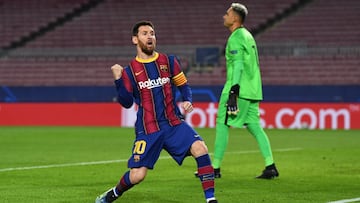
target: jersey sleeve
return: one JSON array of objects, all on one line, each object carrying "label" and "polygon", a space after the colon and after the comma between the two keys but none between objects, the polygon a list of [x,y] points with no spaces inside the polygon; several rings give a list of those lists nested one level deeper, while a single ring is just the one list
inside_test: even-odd
[{"label": "jersey sleeve", "polygon": [[132,106],[134,99],[133,100],[132,90],[133,92],[131,82],[128,76],[126,71],[124,70],[121,78],[117,80],[115,80],[115,84],[117,92],[117,98],[119,103],[126,108],[130,108]]},{"label": "jersey sleeve", "polygon": [[240,41],[243,41],[241,36],[238,35],[238,33],[233,33],[236,35],[231,37],[228,43],[229,43],[229,56],[233,70],[232,78],[232,82],[231,84],[232,86],[240,83],[241,75],[244,68],[244,57],[245,51],[243,43]]},{"label": "jersey sleeve", "polygon": [[182,72],[180,64],[177,59],[178,58],[174,57],[173,69],[172,71],[174,76],[172,78],[173,81],[176,86],[180,86],[185,84],[187,83],[187,79],[184,73]]},{"label": "jersey sleeve", "polygon": [[171,71],[173,75],[172,79],[173,83],[177,86],[182,96],[182,100],[192,102],[192,92],[190,87],[187,82],[187,79],[185,75],[181,69],[181,66],[177,58],[178,57],[172,56],[169,57],[173,57],[169,59],[174,61],[172,62],[174,63],[170,62],[172,71]]}]

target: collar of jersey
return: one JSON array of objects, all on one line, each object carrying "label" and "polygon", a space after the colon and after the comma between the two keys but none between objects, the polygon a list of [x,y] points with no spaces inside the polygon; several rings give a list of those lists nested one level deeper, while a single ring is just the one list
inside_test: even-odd
[{"label": "collar of jersey", "polygon": [[159,53],[155,52],[155,55],[152,57],[148,59],[142,59],[137,56],[136,57],[136,61],[137,61],[141,63],[149,63],[154,61],[159,57]]}]

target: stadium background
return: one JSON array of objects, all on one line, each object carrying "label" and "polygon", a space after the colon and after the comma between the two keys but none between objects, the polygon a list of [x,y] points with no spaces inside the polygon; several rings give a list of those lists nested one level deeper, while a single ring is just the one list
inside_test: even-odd
[{"label": "stadium background", "polygon": [[[116,125],[127,126],[130,122],[127,116],[133,114],[122,110],[114,101],[115,91],[109,67],[115,63],[125,65],[135,54],[130,38],[130,29],[134,22],[144,19],[153,21],[156,27],[159,51],[178,55],[194,92],[194,100],[201,110],[206,112],[207,106],[216,103],[225,77],[225,64],[222,52],[229,33],[222,25],[222,16],[232,1],[203,0],[189,1],[161,0],[157,1],[101,0],[0,0],[0,125]],[[332,123],[321,112],[325,111],[338,113],[342,116],[336,125],[324,124],[323,128],[359,128],[360,110],[360,69],[359,65],[360,45],[360,29],[358,25],[360,4],[359,0],[350,0],[340,3],[334,0],[246,0],[241,2],[247,5],[250,13],[245,25],[253,33],[257,40],[264,87],[264,97],[263,108],[267,112],[280,104],[281,111],[288,110],[283,122],[289,124],[275,127],[300,127],[321,128],[321,122]],[[196,126],[202,123],[201,112],[195,118]],[[271,114],[271,123],[278,115],[280,110]],[[295,120],[299,120],[296,125],[290,124]],[[212,127],[211,123],[207,123],[204,127]]]}]

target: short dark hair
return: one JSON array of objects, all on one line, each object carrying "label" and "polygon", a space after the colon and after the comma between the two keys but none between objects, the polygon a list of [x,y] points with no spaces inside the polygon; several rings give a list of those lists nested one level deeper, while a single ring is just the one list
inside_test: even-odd
[{"label": "short dark hair", "polygon": [[231,7],[235,13],[237,13],[241,18],[243,23],[244,22],[245,22],[246,17],[248,13],[248,11],[246,7],[242,4],[238,3],[233,3],[232,2]]},{"label": "short dark hair", "polygon": [[153,28],[154,30],[154,26],[152,22],[150,21],[140,21],[138,22],[133,26],[132,31],[132,35],[135,36],[138,34],[139,28],[141,26],[149,26]]}]

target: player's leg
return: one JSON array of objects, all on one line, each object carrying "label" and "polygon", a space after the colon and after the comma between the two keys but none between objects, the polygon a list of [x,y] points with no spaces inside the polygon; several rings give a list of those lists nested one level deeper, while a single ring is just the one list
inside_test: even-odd
[{"label": "player's leg", "polygon": [[197,165],[198,176],[201,182],[205,197],[208,203],[209,202],[218,202],[215,200],[214,175],[214,170],[211,164],[211,162],[205,142],[201,141],[195,141],[192,145],[190,149],[191,155],[195,158]]},{"label": "player's leg", "polygon": [[224,157],[224,154],[228,145],[229,135],[229,126],[225,124],[226,122],[227,116],[227,112],[225,104],[226,104],[227,99],[228,95],[222,95],[220,98],[216,121],[215,134],[214,155],[212,164],[216,172],[215,177],[219,178],[221,177],[220,170],[221,164]]},{"label": "player's leg", "polygon": [[220,167],[225,153],[225,151],[228,145],[229,135],[229,126],[239,127],[239,128],[243,127],[246,117],[250,101],[243,99],[238,99],[238,106],[240,111],[236,116],[234,115],[230,116],[227,114],[226,103],[228,97],[223,95],[220,99],[219,107],[216,124],[216,132],[215,145],[213,165],[215,172],[215,177],[221,177],[220,171]]},{"label": "player's leg", "polygon": [[257,177],[258,178],[267,179],[271,179],[279,176],[279,173],[274,163],[270,142],[267,135],[264,131],[260,125],[261,124],[251,123],[253,124],[248,124],[247,127],[248,131],[254,136],[257,141],[260,150],[265,162],[265,168],[262,173],[262,174]]},{"label": "player's leg", "polygon": [[138,168],[133,168],[126,172],[124,174],[121,178],[119,182],[115,187],[110,189],[96,199],[95,203],[110,203],[114,201],[119,198],[122,194],[131,188],[135,185],[143,181],[147,173],[147,168],[145,167],[142,167]]},{"label": "player's leg", "polygon": [[207,202],[217,203],[214,194],[214,171],[212,166],[211,161],[206,144],[193,128],[190,127],[187,123],[183,122],[183,123],[179,125],[174,127],[171,132],[167,133],[164,145],[164,149],[170,154],[179,165],[181,165],[185,157],[191,155],[195,158],[197,165],[197,169],[199,172],[199,178],[201,182],[204,194]]},{"label": "player's leg", "polygon": [[221,122],[217,123],[216,122],[216,127],[215,131],[216,133],[215,142],[214,147],[215,145],[214,151],[213,164],[214,170],[218,170],[217,171],[216,177],[219,178],[221,177],[220,170],[221,164],[223,160],[226,149],[228,145],[229,135],[229,127],[223,123],[219,123]]},{"label": "player's leg", "polygon": [[162,149],[163,141],[163,136],[162,132],[159,132],[148,135],[138,135],[134,143],[132,151],[132,155],[128,161],[128,168],[132,168],[124,174],[117,185],[98,197],[94,203],[110,203],[114,201],[118,198],[125,192],[137,184],[144,180],[148,169],[152,169],[159,157]]},{"label": "player's leg", "polygon": [[260,125],[260,124],[255,123],[251,123],[247,125],[247,130],[251,133],[249,134],[253,135],[257,142],[262,155],[264,159],[265,165],[266,166],[270,165],[274,163],[273,158],[272,152],[269,139],[268,138],[268,137]]},{"label": "player's leg", "polygon": [[[266,169],[264,170],[262,175],[258,176],[259,178],[263,178],[270,179],[278,176],[279,175],[275,166],[271,147],[270,142],[267,135],[263,129],[260,124],[259,109],[259,102],[251,102],[248,113],[247,120],[246,119],[247,125],[247,129],[250,133],[256,140],[258,144],[261,153],[264,159]],[[265,176],[261,176],[264,175],[265,173]]]}]

